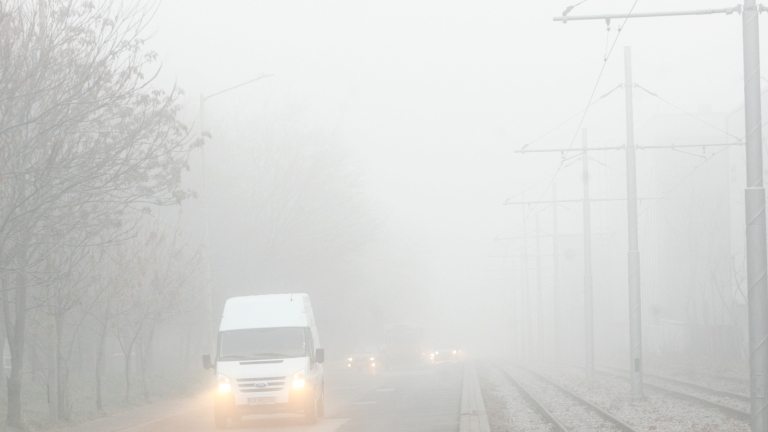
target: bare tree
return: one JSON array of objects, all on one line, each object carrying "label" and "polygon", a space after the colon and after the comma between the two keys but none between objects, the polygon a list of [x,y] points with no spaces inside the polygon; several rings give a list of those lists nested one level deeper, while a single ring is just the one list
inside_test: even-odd
[{"label": "bare tree", "polygon": [[149,17],[148,10],[141,7],[123,8],[108,1],[95,6],[91,3],[59,0],[43,0],[34,5],[19,0],[0,3],[0,202],[0,270],[3,286],[3,311],[12,359],[12,369],[8,387],[8,425],[22,427],[21,408],[22,377],[29,289],[38,289],[36,274],[45,272],[49,258],[64,246],[90,247],[104,229],[120,230],[124,214],[139,212],[143,206],[177,203],[188,195],[180,187],[181,172],[186,168],[191,144],[187,138],[187,129],[177,118],[179,108],[175,101],[180,93],[177,88],[168,93],[151,88],[152,78],[144,75],[156,56],[145,50],[141,35]]},{"label": "bare tree", "polygon": [[150,397],[146,382],[146,376],[153,338],[158,325],[191,306],[202,288],[199,282],[202,278],[200,274],[202,254],[200,248],[192,246],[183,236],[178,225],[168,228],[157,219],[144,228],[135,239],[124,244],[121,270],[127,273],[117,280],[119,300],[112,304],[112,330],[117,338],[124,355],[125,391],[125,401],[130,403],[131,389],[131,360],[136,352],[140,367],[143,393],[146,401]]}]

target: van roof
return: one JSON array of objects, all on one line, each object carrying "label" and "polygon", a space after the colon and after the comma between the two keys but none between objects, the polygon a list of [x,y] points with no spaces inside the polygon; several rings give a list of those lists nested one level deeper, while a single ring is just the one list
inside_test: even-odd
[{"label": "van roof", "polygon": [[315,325],[308,294],[302,293],[294,294],[278,294],[235,297],[228,299],[225,305],[219,330],[223,331],[240,329],[286,327],[306,327]]}]

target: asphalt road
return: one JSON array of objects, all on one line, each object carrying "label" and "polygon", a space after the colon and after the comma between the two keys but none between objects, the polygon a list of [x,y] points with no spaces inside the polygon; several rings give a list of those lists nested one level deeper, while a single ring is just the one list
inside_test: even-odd
[{"label": "asphalt road", "polygon": [[[280,431],[343,432],[449,432],[458,432],[463,378],[463,364],[439,364],[435,365],[422,365],[383,371],[375,373],[326,368],[326,416],[313,426],[302,425],[302,417],[291,415],[256,416],[244,417],[240,424],[230,426],[230,431],[247,431],[258,430],[262,432]],[[216,432],[213,423],[212,403],[209,396],[203,396],[182,406],[173,414],[139,424],[108,428],[112,431],[133,432]]]}]

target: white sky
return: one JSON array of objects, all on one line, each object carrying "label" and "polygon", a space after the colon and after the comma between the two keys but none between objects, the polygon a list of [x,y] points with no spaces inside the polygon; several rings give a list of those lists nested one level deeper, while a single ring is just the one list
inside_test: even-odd
[{"label": "white sky", "polygon": [[[508,0],[479,2],[391,0],[373,1],[297,1],[163,0],[153,25],[156,32],[150,43],[164,64],[163,82],[175,81],[188,92],[188,112],[192,120],[197,114],[197,94],[215,92],[268,71],[276,75],[211,101],[207,108],[225,113],[267,106],[297,108],[310,121],[338,134],[351,149],[365,176],[369,195],[384,214],[393,233],[424,253],[424,264],[439,275],[435,282],[463,289],[486,270],[492,237],[516,231],[517,210],[501,206],[503,201],[555,174],[560,156],[516,155],[514,151],[585,107],[602,65],[606,44],[606,24],[600,21],[559,24],[551,19],[577,0],[537,1]],[[595,93],[599,96],[623,81],[623,47],[632,45],[635,81],[687,110],[697,111],[700,104],[710,104],[713,110],[729,110],[743,101],[741,17],[724,15],[631,20],[623,31]],[[592,108],[584,124],[595,143],[623,143],[624,126],[623,98],[619,93]],[[639,0],[635,11],[676,10],[734,6],[735,1]],[[570,14],[627,13],[633,0],[589,0]],[[651,98],[636,94],[637,127],[654,112],[675,110]],[[569,146],[578,122],[572,122],[537,144],[540,148]],[[581,181],[574,173],[558,177],[567,195],[567,183]],[[621,21],[613,21],[607,41],[612,44]],[[530,190],[528,198],[542,197],[544,188]]]}]

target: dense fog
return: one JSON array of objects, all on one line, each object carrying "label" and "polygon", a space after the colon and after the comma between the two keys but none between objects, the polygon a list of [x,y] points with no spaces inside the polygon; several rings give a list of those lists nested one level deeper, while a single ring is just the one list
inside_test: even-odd
[{"label": "dense fog", "polygon": [[[639,310],[643,367],[673,375],[678,369],[724,372],[747,379],[750,369],[746,221],[745,67],[741,9],[689,16],[554,22],[552,17],[733,8],[725,0],[588,0],[454,2],[436,1],[117,1],[13,0],[0,2],[0,268],[4,378],[0,400],[8,427],[45,431],[144,405],[212,391],[215,376],[202,368],[201,356],[215,356],[226,299],[265,294],[308,293],[312,308],[327,371],[349,366],[355,352],[377,357],[388,349],[388,328],[399,323],[419,329],[419,347],[427,363],[445,348],[477,362],[493,359],[558,369],[580,367],[590,360],[586,321],[594,320],[594,365],[640,369],[631,355],[630,318],[634,306]],[[628,140],[635,144],[640,304],[630,303],[632,231],[628,221]],[[591,276],[593,314],[584,301]],[[634,130],[628,135],[629,92]],[[625,88],[629,69],[634,86]]]}]

